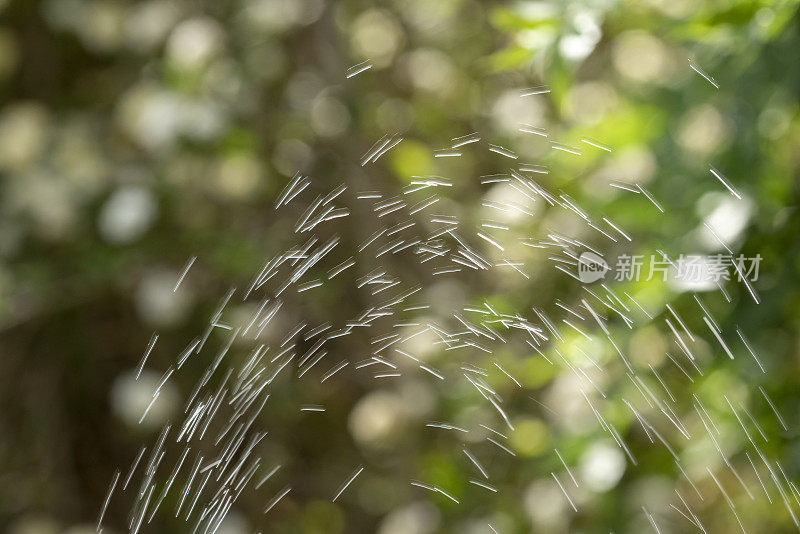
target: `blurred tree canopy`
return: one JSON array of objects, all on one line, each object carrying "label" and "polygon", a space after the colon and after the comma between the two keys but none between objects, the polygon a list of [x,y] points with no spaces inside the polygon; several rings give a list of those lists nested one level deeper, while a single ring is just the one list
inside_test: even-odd
[{"label": "blurred tree canopy", "polygon": [[[747,495],[761,491],[745,452],[748,445],[722,395],[747,408],[765,436],[760,448],[784,468],[787,484],[800,478],[798,329],[800,222],[797,212],[800,135],[800,20],[797,1],[732,0],[554,1],[398,0],[380,2],[303,0],[147,1],[107,0],[0,0],[0,526],[18,534],[91,531],[115,468],[126,474],[130,462],[166,420],[177,415],[208,362],[190,360],[146,425],[138,425],[142,399],[161,374],[130,380],[153,331],[160,332],[159,348],[147,365],[163,371],[199,332],[231,286],[247,287],[266,259],[287,246],[295,217],[273,209],[275,198],[297,171],[312,177],[315,191],[328,191],[344,181],[352,191],[379,190],[397,194],[417,176],[448,176],[456,185],[441,204],[471,225],[490,217],[482,201],[514,200],[515,192],[481,185],[481,176],[508,171],[509,163],[495,153],[466,150],[460,158],[435,157],[452,139],[473,132],[520,155],[521,162],[548,166],[547,186],[618,223],[633,239],[614,248],[648,255],[720,252],[703,223],[715,226],[736,254],[763,256],[756,303],[742,283],[726,285],[731,303],[718,291],[698,292],[728,340],[742,332],[766,368],[763,373],[740,342],[731,361],[708,334],[696,346],[704,373],[687,382],[663,355],[679,350],[663,325],[669,303],[695,332],[708,331],[692,290],[653,282],[621,282],[613,287],[636,296],[657,320],[635,329],[614,323],[615,340],[640,368],[656,367],[678,395],[674,405],[694,434],[706,431],[693,412],[693,394],[703,399],[745,487],[728,471],[722,479],[748,532],[790,532],[794,522],[773,486],[771,503]],[[501,532],[644,532],[650,527],[643,505],[665,533],[695,529],[669,507],[681,473],[667,450],[652,441],[620,398],[639,395],[623,366],[605,374],[602,386],[610,394],[604,415],[616,424],[638,461],[631,466],[583,406],[566,365],[548,365],[531,350],[510,347],[494,355],[521,384],[490,382],[514,407],[516,429],[507,442],[517,456],[485,457],[495,472],[496,496],[469,484],[471,466],[452,439],[423,426],[427,421],[490,422],[460,388],[417,378],[382,384],[354,377],[335,385],[282,384],[264,417],[271,432],[269,451],[292,477],[295,489],[280,508],[262,515],[270,495],[244,495],[225,532],[486,532],[487,521]],[[445,283],[411,262],[391,258],[392,268],[418,280],[431,302],[491,305],[505,310],[555,309],[554,301],[577,302],[585,294],[539,250],[522,248],[530,279],[493,272]],[[335,280],[288,305],[290,316],[316,326],[334,317],[354,317],[371,302],[343,281]],[[736,532],[738,523],[705,470],[689,472],[707,500],[683,491],[708,532]],[[564,472],[553,449],[578,471],[599,462],[613,472],[595,487],[571,488],[580,511],[574,515],[549,474]],[[520,235],[542,238],[561,228],[582,232],[555,210],[537,210],[531,219],[512,221]],[[354,205],[339,227],[344,244],[353,254],[375,229],[367,209]],[[686,466],[723,466],[715,449],[683,442],[675,428],[666,429]],[[321,487],[335,487],[360,463],[371,464],[348,499],[332,503]],[[409,487],[408,479],[424,478],[465,496],[467,507]],[[380,137],[394,132],[404,140],[373,165],[362,167],[359,160]],[[190,532],[192,526],[166,513],[145,527],[158,532]],[[129,510],[115,502],[106,513],[110,528],[123,531]],[[664,209],[664,214],[640,195],[608,186],[611,182],[644,186]],[[708,171],[718,168],[743,197],[738,203]],[[190,257],[198,257],[180,292],[172,291],[177,275]],[[297,412],[297,404],[325,403],[324,418]],[[549,140],[584,148],[579,157],[552,150]],[[767,392],[790,429],[784,430],[757,387]],[[346,79],[347,68],[368,59],[371,69]],[[549,138],[519,132],[520,123],[547,130]],[[345,356],[364,352],[357,339],[340,348]],[[368,432],[381,423],[388,428],[375,446]],[[524,87],[547,87],[548,93],[520,98]],[[429,361],[444,365],[449,355],[434,349]],[[719,89],[690,68],[690,63],[710,74]],[[278,340],[292,324],[281,323],[270,335]],[[580,143],[591,138],[611,152]],[[606,362],[610,347],[596,347]]]}]

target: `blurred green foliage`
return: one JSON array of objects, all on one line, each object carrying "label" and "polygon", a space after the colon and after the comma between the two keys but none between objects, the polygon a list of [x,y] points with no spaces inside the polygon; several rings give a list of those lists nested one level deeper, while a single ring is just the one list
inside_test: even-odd
[{"label": "blurred green foliage", "polygon": [[[114,468],[124,469],[156,430],[125,419],[123,376],[136,366],[153,329],[162,335],[152,363],[159,370],[199,332],[229,286],[245,287],[266,258],[284,246],[293,222],[271,208],[284,183],[298,170],[312,177],[321,190],[346,181],[352,189],[397,191],[415,175],[444,175],[459,185],[443,204],[472,223],[488,217],[479,204],[496,192],[480,186],[480,175],[505,171],[503,157],[467,151],[459,158],[434,158],[451,139],[478,130],[488,141],[514,149],[524,161],[549,166],[546,183],[590,211],[610,217],[634,238],[636,253],[675,255],[703,250],[702,225],[728,195],[708,171],[712,165],[745,195],[729,245],[749,256],[764,256],[756,305],[742,285],[730,284],[731,304],[718,291],[703,299],[729,340],[739,326],[767,367],[762,374],[742,345],[731,362],[712,342],[698,344],[704,375],[689,383],[662,356],[675,350],[662,321],[630,331],[623,323],[612,325],[616,341],[640,367],[659,367],[678,397],[676,408],[694,433],[706,432],[692,413],[692,393],[706,402],[721,430],[720,438],[752,492],[761,491],[743,452],[747,444],[722,394],[748,407],[769,439],[761,449],[779,462],[792,482],[800,476],[798,310],[800,20],[797,1],[147,0],[0,0],[0,526],[14,533],[50,533],[94,522]],[[548,453],[557,448],[570,466],[587,462],[587,449],[603,452],[609,438],[576,406],[567,366],[550,365],[527,349],[511,347],[494,355],[525,387],[491,381],[514,408],[516,431],[509,437],[516,456],[486,456],[499,492],[492,496],[467,481],[474,475],[451,438],[424,427],[424,421],[489,422],[488,414],[466,401],[470,387],[411,381],[378,393],[368,380],[305,389],[285,383],[265,416],[271,429],[271,452],[292,473],[295,488],[290,499],[265,520],[263,495],[244,495],[230,528],[232,532],[485,532],[489,521],[501,532],[642,532],[649,529],[642,505],[655,515],[663,533],[693,530],[667,506],[674,500],[671,481],[682,478],[666,448],[653,444],[620,398],[640,395],[620,365],[603,378],[609,396],[603,415],[619,429],[639,462],[603,491],[576,490],[580,513],[572,515],[551,478],[562,466]],[[573,281],[551,267],[545,251],[525,251],[531,280],[495,274],[450,287],[397,260],[396,270],[420,277],[429,295],[445,295],[466,305],[487,301],[501,310],[552,309],[554,300],[581,298]],[[695,332],[707,330],[691,293],[651,281],[616,284],[659,317],[670,302]],[[793,521],[772,489],[773,504],[750,499],[730,472],[722,480],[749,532],[789,531]],[[333,281],[292,309],[314,325],[333,316],[354,317],[365,299]],[[739,528],[713,482],[701,472],[692,474],[707,500],[685,493],[709,532],[734,532]],[[352,413],[367,410],[366,421],[391,411],[393,432],[377,449],[361,443]],[[580,158],[549,149],[548,139],[519,134],[519,122],[546,128],[553,140],[576,147],[586,137],[611,147],[611,153],[584,147]],[[516,224],[521,235],[541,237],[568,224],[553,209]],[[686,447],[673,427],[669,435],[685,465],[706,466],[721,462],[714,448]],[[376,165],[361,168],[359,159],[382,134],[398,132],[406,139]],[[350,495],[334,504],[320,488],[336,487],[359,462],[371,465]],[[353,250],[374,230],[358,210],[344,222],[346,246]],[[667,211],[608,185],[612,181],[645,184]],[[422,479],[461,496],[466,506],[415,489],[408,479]],[[174,279],[189,257],[198,256],[182,293],[172,294]],[[790,426],[785,433],[755,388],[764,386]],[[202,362],[189,362],[186,376],[175,379],[182,395],[202,372]],[[191,528],[169,516],[154,521],[153,531],[176,532]],[[297,402],[325,402],[325,418],[297,413]],[[109,523],[120,530],[127,523],[124,505],[109,508]],[[373,69],[345,80],[346,67],[368,59]],[[719,91],[688,67],[688,58],[712,74]],[[580,334],[557,345],[573,362],[583,357],[571,347]],[[546,85],[550,93],[521,99],[519,88]],[[593,348],[601,363],[617,357],[606,343]]]}]

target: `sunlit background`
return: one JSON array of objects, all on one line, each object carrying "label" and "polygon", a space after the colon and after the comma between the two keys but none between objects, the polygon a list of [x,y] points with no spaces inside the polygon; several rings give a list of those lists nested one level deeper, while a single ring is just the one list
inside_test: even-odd
[{"label": "sunlit background", "polygon": [[[296,219],[272,208],[279,193],[297,171],[309,175],[320,192],[344,182],[352,189],[397,192],[415,176],[441,175],[457,184],[440,208],[467,222],[499,218],[484,203],[521,201],[513,187],[481,185],[481,175],[506,172],[510,163],[485,150],[465,150],[460,158],[435,158],[451,139],[476,131],[531,163],[548,165],[547,186],[616,221],[634,240],[628,250],[641,254],[709,254],[721,252],[719,237],[738,254],[763,255],[756,304],[742,284],[729,283],[730,304],[716,288],[634,281],[614,286],[637,297],[656,319],[672,304],[695,332],[706,331],[694,346],[705,373],[689,383],[665,356],[678,350],[662,319],[616,330],[616,340],[638,368],[660,368],[678,398],[675,407],[692,433],[706,432],[692,407],[692,394],[702,397],[719,428],[719,438],[745,482],[740,486],[709,440],[684,441],[674,427],[662,428],[706,499],[693,495],[665,447],[652,443],[620,398],[639,395],[623,365],[595,377],[609,395],[606,410],[637,456],[636,467],[597,424],[569,367],[548,364],[528,347],[511,345],[493,355],[524,387],[499,379],[491,384],[513,401],[514,430],[506,444],[517,456],[485,453],[497,495],[467,485],[475,470],[460,451],[492,434],[456,438],[425,426],[428,421],[496,425],[496,414],[464,386],[415,372],[381,382],[355,375],[325,384],[280,383],[264,414],[266,457],[281,465],[294,493],[265,517],[263,508],[278,489],[243,495],[218,532],[255,532],[408,534],[442,532],[560,532],[635,533],[653,531],[643,505],[663,532],[700,532],[671,508],[677,486],[709,532],[737,532],[741,528],[705,468],[710,467],[725,486],[748,533],[792,531],[794,522],[773,486],[769,504],[744,453],[749,444],[722,396],[748,408],[765,434],[760,448],[784,468],[789,482],[800,479],[800,315],[800,219],[797,214],[800,141],[800,20],[797,1],[559,1],[396,0],[384,2],[302,0],[144,1],[108,0],[0,0],[0,530],[15,534],[92,533],[113,472],[126,471],[143,444],[153,442],[165,422],[176,419],[208,360],[193,359],[167,383],[145,419],[139,422],[165,369],[204,326],[229,287],[246,287],[268,257],[282,249]],[[443,320],[448,309],[485,302],[507,310],[552,309],[554,300],[569,302],[585,294],[539,250],[518,245],[508,253],[525,262],[528,279],[496,268],[474,279],[433,277],[391,257],[385,261],[423,285],[429,321]],[[301,317],[313,324],[357,315],[367,301],[335,279],[288,306],[289,319],[271,324],[266,337],[278,342]],[[551,231],[596,239],[562,211],[537,208],[532,216],[501,221],[522,236],[544,239]],[[759,356],[764,374],[740,343],[730,361],[707,330],[692,292],[697,291],[731,341],[739,327]],[[354,209],[339,229],[353,255],[375,229],[365,210]],[[561,347],[573,362],[581,357],[571,341],[602,363],[615,359],[613,348],[572,331]],[[567,146],[592,138],[612,151],[585,149],[579,157],[553,151],[546,137],[520,133],[520,124],[536,126]],[[421,335],[408,350],[435,367],[446,367],[451,356]],[[126,532],[131,501],[118,500],[107,509],[104,532]],[[360,158],[385,133],[405,138],[375,164],[362,168]],[[574,513],[550,474],[569,480],[553,449],[557,449],[583,484],[569,489],[579,513]],[[195,525],[173,517],[168,508],[142,531],[191,532]],[[409,485],[409,479],[428,480],[466,496],[462,506]],[[342,500],[332,503],[330,493],[359,463],[370,466]],[[656,207],[611,183],[645,186],[665,210]],[[154,331],[160,342],[137,381],[136,368]],[[721,168],[743,198],[735,200],[709,172]],[[767,391],[790,428],[785,432],[757,389]],[[335,360],[366,358],[355,340]],[[247,321],[254,305],[233,305],[231,320]],[[176,276],[194,255],[191,273],[175,293]],[[347,68],[364,60],[373,68],[346,79]],[[298,412],[298,404],[325,404],[326,413]],[[540,86],[551,92],[521,99],[520,89]],[[690,68],[689,59],[712,76],[719,90]]]}]

